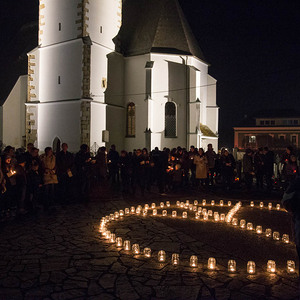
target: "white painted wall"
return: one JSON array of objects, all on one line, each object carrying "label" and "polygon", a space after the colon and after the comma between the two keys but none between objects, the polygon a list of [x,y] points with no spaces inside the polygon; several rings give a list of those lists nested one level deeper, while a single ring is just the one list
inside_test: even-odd
[{"label": "white painted wall", "polygon": [[[45,3],[45,8],[41,10],[41,14],[44,15],[44,19],[41,19],[42,23],[46,24],[40,27],[43,32],[41,36],[42,41],[40,46],[44,47],[50,45],[66,41],[78,38],[76,37],[83,31],[77,30],[80,25],[75,22],[81,18],[77,15],[82,9],[77,5],[83,1],[81,0],[45,0],[40,3]],[[61,31],[59,31],[59,23],[61,23]]]},{"label": "white painted wall", "polygon": [[69,151],[74,152],[79,151],[80,143],[80,105],[81,101],[69,101],[64,102],[53,103],[39,104],[38,107],[38,146],[42,152],[46,146],[52,146],[53,141],[56,137],[60,138],[61,142],[66,142],[69,147]]},{"label": "white painted wall", "polygon": [[26,140],[22,138],[25,136],[25,105],[27,93],[27,75],[22,75],[24,76],[20,76],[6,100],[3,105],[3,143],[6,145],[10,145],[17,148],[24,146],[24,141]]},{"label": "white painted wall", "polygon": [[95,143],[100,147],[105,145],[105,144],[102,140],[102,134],[103,130],[106,130],[106,105],[104,104],[91,102],[91,128],[90,139],[90,143],[91,147]]},{"label": "white painted wall", "polygon": [[[44,48],[40,48],[39,83],[39,101],[44,102],[64,100],[75,99],[81,99],[82,90],[81,92],[82,84],[82,54],[83,56],[82,39]],[[60,76],[60,84],[58,84],[58,76]]]},{"label": "white painted wall", "polygon": [[34,88],[32,89],[31,90],[31,94],[37,96],[31,98],[31,101],[37,101],[39,98],[40,97],[39,93],[40,87],[39,89],[40,83],[39,84],[40,72],[40,53],[39,48],[35,48],[35,49],[28,53],[28,58],[29,56],[33,56],[35,57],[34,59],[30,59],[30,63],[35,64],[30,66],[31,70],[33,70],[33,74],[30,74],[32,78],[32,81],[29,82],[29,85]]}]

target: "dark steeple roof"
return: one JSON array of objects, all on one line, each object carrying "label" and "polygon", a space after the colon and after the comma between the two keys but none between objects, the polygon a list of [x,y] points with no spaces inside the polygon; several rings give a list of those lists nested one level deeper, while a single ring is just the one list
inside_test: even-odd
[{"label": "dark steeple roof", "polygon": [[177,0],[126,0],[123,6],[123,17],[122,26],[118,34],[114,40],[116,45],[116,50],[126,56],[131,56],[154,52],[174,54],[192,55],[204,61],[204,56],[195,38],[187,21]]}]

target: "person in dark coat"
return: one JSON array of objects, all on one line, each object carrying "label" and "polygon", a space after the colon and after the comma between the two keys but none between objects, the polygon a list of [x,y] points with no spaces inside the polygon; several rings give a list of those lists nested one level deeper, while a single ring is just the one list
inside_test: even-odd
[{"label": "person in dark coat", "polygon": [[229,189],[233,186],[232,185],[234,179],[234,176],[235,160],[232,154],[230,154],[228,150],[225,149],[222,154],[220,159],[221,167],[221,172],[223,180],[227,189]]},{"label": "person in dark coat", "polygon": [[122,150],[120,154],[121,154],[119,158],[119,165],[121,178],[122,188],[122,192],[127,193],[129,192],[130,180],[130,173],[129,175],[130,167],[130,159],[128,153],[124,150]]},{"label": "person in dark coat", "polygon": [[116,146],[115,145],[111,145],[111,147],[107,156],[108,164],[109,177],[112,181],[113,184],[117,182],[115,181],[119,182],[119,170],[118,166],[119,158],[119,154],[116,150]]},{"label": "person in dark coat", "polygon": [[243,170],[245,178],[245,182],[247,190],[250,191],[252,188],[253,179],[254,171],[253,155],[253,151],[250,149],[246,149],[246,152],[243,157]]},{"label": "person in dark coat", "polygon": [[263,189],[264,170],[264,158],[263,149],[262,147],[258,149],[254,156],[254,170],[255,172],[257,189]]},{"label": "person in dark coat", "polygon": [[263,150],[264,156],[264,174],[267,187],[267,188],[270,192],[272,189],[273,184],[272,183],[272,178],[274,171],[274,153],[267,148],[269,147],[264,147],[264,152]]},{"label": "person in dark coat", "polygon": [[16,174],[16,192],[17,200],[18,214],[24,214],[26,213],[25,206],[26,193],[27,185],[27,178],[25,169],[26,165],[26,158],[24,155],[20,155],[17,159],[17,164],[15,168]]}]

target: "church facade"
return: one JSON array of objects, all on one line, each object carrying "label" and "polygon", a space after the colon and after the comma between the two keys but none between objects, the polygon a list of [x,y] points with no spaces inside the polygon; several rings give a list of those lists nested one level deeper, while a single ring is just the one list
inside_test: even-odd
[{"label": "church facade", "polygon": [[135,148],[147,147],[148,149],[179,146],[188,147],[192,145],[205,148],[211,142],[216,150],[218,146],[218,119],[219,109],[216,104],[216,80],[208,74],[208,65],[194,37],[177,0],[40,0],[38,47],[28,53],[28,82],[26,108],[26,142],[32,142],[42,150],[49,145],[55,148],[62,142],[68,143],[70,151],[77,151],[81,143],[86,143],[92,148],[116,144],[118,150],[125,149],[130,151]]}]

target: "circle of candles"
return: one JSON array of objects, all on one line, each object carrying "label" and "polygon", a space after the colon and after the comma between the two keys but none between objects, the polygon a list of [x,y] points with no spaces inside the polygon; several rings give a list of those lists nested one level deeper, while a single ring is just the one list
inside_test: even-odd
[{"label": "circle of candles", "polygon": [[163,208],[164,206],[164,202],[160,202],[160,207]]},{"label": "circle of candles", "polygon": [[232,204],[232,202],[230,201],[228,201],[227,205],[230,207]]},{"label": "circle of candles", "polygon": [[145,204],[144,207],[145,210],[148,210],[149,208],[149,204]]},{"label": "circle of candles", "polygon": [[172,217],[177,217],[177,211],[172,211]]},{"label": "circle of candles", "polygon": [[276,265],[275,261],[271,260],[268,260],[267,265],[267,271],[270,273],[275,273],[276,271]]},{"label": "circle of candles", "polygon": [[213,211],[212,210],[208,210],[207,214],[208,212],[208,216],[212,217],[213,215]]},{"label": "circle of candles", "polygon": [[156,206],[156,204],[154,203],[153,204],[152,202],[151,207],[153,210]]},{"label": "circle of candles", "polygon": [[145,257],[151,257],[151,248],[146,247],[146,249],[145,247],[143,252]]},{"label": "circle of candles", "polygon": [[268,203],[268,209],[271,210],[272,208],[272,203]]},{"label": "circle of candles", "polygon": [[194,205],[197,206],[198,204],[198,200],[194,200]]},{"label": "circle of candles", "polygon": [[251,201],[250,203],[250,207],[254,207],[254,201]]},{"label": "circle of candles", "polygon": [[265,232],[266,237],[271,237],[272,235],[272,230],[269,228],[267,228]]},{"label": "circle of candles", "polygon": [[222,206],[224,205],[224,201],[222,200],[220,200],[219,205]]},{"label": "circle of candles", "polygon": [[264,207],[264,203],[262,202],[260,202],[259,207],[262,208]]},{"label": "circle of candles", "polygon": [[237,218],[233,218],[232,220],[232,224],[233,226],[237,226],[238,224],[238,219]]},{"label": "circle of candles", "polygon": [[161,262],[165,262],[166,258],[166,252],[164,250],[160,250],[158,253],[158,261]]},{"label": "circle of candles", "polygon": [[285,243],[289,243],[289,235],[287,234],[283,234],[282,237],[282,241]]},{"label": "circle of candles", "polygon": [[295,268],[296,270],[295,263],[293,260],[288,260],[287,263],[287,272],[291,274],[295,273]]},{"label": "circle of candles", "polygon": [[157,209],[153,209],[153,216],[156,216],[157,214]]},{"label": "circle of candles", "polygon": [[185,205],[184,202],[181,202],[180,205],[181,208],[184,208]]},{"label": "circle of candles", "polygon": [[193,210],[193,204],[189,204],[189,208],[188,206],[189,210]]},{"label": "circle of candles", "polygon": [[109,216],[109,220],[114,220],[114,214],[110,214]]},{"label": "circle of candles", "polygon": [[171,261],[172,265],[176,266],[179,265],[179,254],[175,253],[173,253],[172,256]]},{"label": "circle of candles", "polygon": [[206,204],[206,199],[203,199],[202,201],[202,205],[205,206]]},{"label": "circle of candles", "polygon": [[198,207],[194,205],[193,207],[193,211],[196,212],[198,209]]},{"label": "circle of candles", "polygon": [[120,217],[123,217],[124,215],[124,210],[120,210],[119,213]]},{"label": "circle of candles", "polygon": [[140,248],[139,244],[133,244],[132,247],[132,251],[134,255],[136,255],[140,254]]},{"label": "circle of candles", "polygon": [[220,213],[216,212],[214,214],[214,221],[217,222],[220,220],[219,214]]},{"label": "circle of candles", "polygon": [[241,228],[245,228],[246,226],[246,220],[242,219],[241,221],[240,219],[240,226]]},{"label": "circle of candles", "polygon": [[125,208],[125,215],[128,215],[130,212],[129,208]]},{"label": "circle of candles", "polygon": [[225,217],[226,217],[224,213],[223,212],[220,216],[220,221],[223,221],[221,222],[225,221]]},{"label": "circle of candles", "polygon": [[129,251],[131,248],[131,244],[129,240],[125,240],[123,244],[123,246],[124,250]]},{"label": "circle of candles", "polygon": [[122,238],[121,237],[117,237],[116,240],[116,247],[122,247],[123,242],[122,244]]},{"label": "circle of candles", "polygon": [[115,212],[114,214],[114,218],[117,219],[119,218],[119,212]]},{"label": "circle of candles", "polygon": [[228,263],[228,272],[236,272],[236,261],[234,260],[229,260]]},{"label": "circle of candles", "polygon": [[162,212],[162,216],[166,217],[167,215],[167,210],[163,210]]},{"label": "circle of candles", "polygon": [[180,206],[180,201],[176,201],[176,206]]},{"label": "circle of candles", "polygon": [[280,204],[277,204],[276,207],[277,210],[280,210],[281,206],[280,208]]},{"label": "circle of candles", "polygon": [[116,239],[116,235],[113,233],[112,233],[110,238],[110,242],[113,243],[115,243]]},{"label": "circle of candles", "polygon": [[215,201],[213,199],[211,202],[212,207],[213,206],[215,205]]},{"label": "circle of candles", "polygon": [[197,267],[198,265],[198,260],[197,256],[193,255],[190,257],[190,267]]},{"label": "circle of candles", "polygon": [[253,225],[250,221],[248,224],[247,222],[247,230],[252,231],[253,229]]},{"label": "circle of candles", "polygon": [[253,261],[248,261],[247,266],[247,273],[252,274],[254,274],[256,270],[254,269],[256,269],[255,262]]},{"label": "circle of candles", "polygon": [[133,205],[130,209],[130,211],[133,215],[135,212],[135,207]]},{"label": "circle of candles", "polygon": [[257,227],[256,225],[256,232],[257,234],[261,234],[262,232],[262,226],[258,225]]},{"label": "circle of candles", "polygon": [[170,201],[166,201],[166,206],[169,207],[170,207]]},{"label": "circle of candles", "polygon": [[182,218],[187,218],[187,212],[183,212],[182,214]]},{"label": "circle of candles", "polygon": [[280,241],[280,233],[276,231],[274,231],[273,234],[273,239],[278,241],[279,239]]},{"label": "circle of candles", "polygon": [[202,207],[198,207],[198,212],[201,213],[202,211]]},{"label": "circle of candles", "polygon": [[195,214],[195,219],[199,220],[200,218],[200,214],[201,213],[197,212]]},{"label": "circle of candles", "polygon": [[208,259],[208,266],[207,264],[208,268],[208,269],[213,270],[216,268],[216,259],[212,257]]},{"label": "circle of candles", "polygon": [[204,214],[203,215],[203,220],[206,221],[208,220],[208,214],[206,213]]}]

